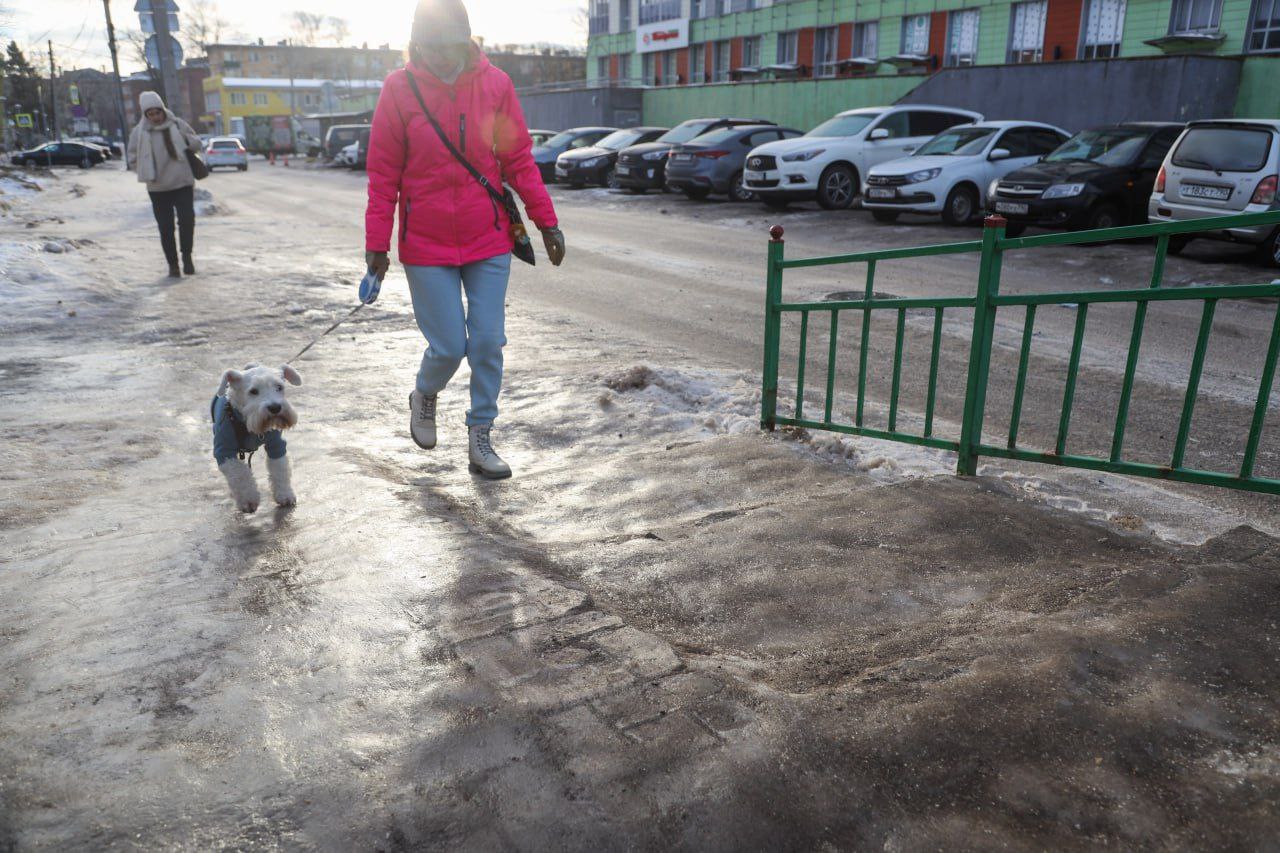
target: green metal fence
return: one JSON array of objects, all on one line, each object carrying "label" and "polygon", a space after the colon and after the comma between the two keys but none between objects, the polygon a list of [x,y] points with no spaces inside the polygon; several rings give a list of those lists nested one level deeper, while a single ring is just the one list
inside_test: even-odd
[{"label": "green metal fence", "polygon": [[[1183,465],[1215,310],[1219,300],[1280,298],[1280,284],[1161,288],[1170,237],[1202,231],[1280,224],[1280,211],[1188,221],[1016,238],[1005,237],[1003,217],[988,217],[980,241],[789,260],[784,257],[783,228],[773,226],[768,251],[761,426],[769,431],[779,425],[840,432],[958,452],[958,474],[973,475],[981,455],[1278,494],[1280,479],[1255,476],[1255,464],[1266,418],[1280,347],[1280,300],[1277,304],[1240,469],[1231,473],[1202,470]],[[1200,322],[1171,461],[1166,467],[1122,459],[1129,409],[1148,305],[1168,301],[1201,303]],[[1005,252],[1048,246],[1097,243],[1136,238],[1155,238],[1155,258],[1149,286],[1143,289],[1000,295],[1001,266]],[[1096,457],[1067,451],[1067,441],[1089,307],[1097,303],[1132,303],[1135,313],[1109,455]],[[1056,438],[1052,450],[1020,447],[1018,439],[1037,306],[1075,305],[1077,312]],[[873,298],[877,263],[896,259],[979,253],[980,257],[976,294],[970,297],[912,298]],[[982,441],[996,314],[1000,308],[1023,309],[1023,330],[1007,441],[1003,447]],[[973,316],[964,403],[958,440],[933,434],[944,314],[948,311],[972,310]],[[932,335],[923,429],[918,432],[898,428],[907,311],[932,311]],[[873,312],[897,312],[887,430],[869,427],[864,422],[869,337]],[[783,302],[783,272],[788,269],[861,263],[866,265],[865,291],[861,299],[817,302]],[[861,311],[856,406],[851,423],[833,420],[840,315]],[[826,315],[828,332],[827,368],[821,418],[805,417],[805,371],[811,315]],[[779,359],[783,314],[799,313],[800,323],[794,415],[778,414]]]}]

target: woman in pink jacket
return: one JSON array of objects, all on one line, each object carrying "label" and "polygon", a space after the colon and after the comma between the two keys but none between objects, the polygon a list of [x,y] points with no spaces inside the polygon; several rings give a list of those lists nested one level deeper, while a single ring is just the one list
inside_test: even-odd
[{"label": "woman in pink jacket", "polygon": [[471,369],[470,408],[467,413],[470,470],[493,480],[511,476],[511,469],[493,450],[490,436],[502,380],[506,290],[510,271],[513,240],[506,212],[449,149],[423,111],[423,104],[452,144],[494,188],[509,183],[524,201],[528,215],[541,232],[550,261],[559,267],[566,249],[554,209],[531,155],[531,139],[510,78],[490,63],[471,39],[468,15],[460,0],[420,0],[414,19],[409,64],[387,77],[374,114],[368,158],[368,203],[366,215],[366,263],[381,278],[387,272],[394,217],[399,217],[397,250],[407,276],[416,320],[428,343],[410,400],[412,439],[425,450],[435,447],[437,398],[465,357]]}]

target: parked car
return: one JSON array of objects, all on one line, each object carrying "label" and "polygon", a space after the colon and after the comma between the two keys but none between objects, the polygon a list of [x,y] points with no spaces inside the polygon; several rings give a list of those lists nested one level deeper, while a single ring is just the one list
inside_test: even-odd
[{"label": "parked car", "polygon": [[611,127],[579,127],[563,131],[548,140],[544,145],[533,147],[532,154],[541,174],[544,183],[553,183],[555,179],[555,165],[559,156],[567,151],[592,146],[618,129]]},{"label": "parked car", "polygon": [[1013,171],[993,183],[989,191],[990,208],[1008,219],[1006,233],[1011,237],[1022,233],[1030,224],[1046,228],[1099,229],[1146,221],[1148,204],[1161,163],[1183,128],[1183,124],[1140,122],[1101,127],[1080,132],[1036,164]]},{"label": "parked car", "polygon": [[556,182],[567,183],[577,189],[589,183],[616,188],[616,165],[619,151],[636,144],[651,141],[666,132],[668,128],[652,127],[639,127],[619,130],[603,138],[593,146],[568,150],[557,158],[555,172]]},{"label": "parked car", "polygon": [[816,200],[825,209],[845,209],[851,206],[860,194],[863,180],[873,166],[911,154],[922,144],[950,127],[982,121],[983,115],[972,111],[925,105],[905,105],[888,107],[871,107],[846,111],[819,125],[800,138],[770,143],[750,152],[746,165],[745,186],[771,207],[783,207],[792,201]]},{"label": "parked car", "polygon": [[107,150],[111,158],[123,158],[123,148],[120,143],[108,140],[104,137],[100,136],[85,136],[71,141],[94,144],[99,147]]},{"label": "parked car", "polygon": [[862,207],[871,210],[876,221],[893,222],[903,213],[940,214],[948,225],[962,225],[980,215],[985,208],[985,193],[993,181],[1015,170],[1034,163],[1066,142],[1070,135],[1060,128],[1036,122],[1016,121],[994,121],[950,128],[927,142],[908,157],[873,166],[867,176]]},{"label": "parked car", "polygon": [[666,168],[666,180],[671,187],[682,192],[690,199],[704,198],[713,193],[728,195],[732,201],[754,201],[754,195],[743,186],[743,169],[748,152],[764,143],[802,136],[802,131],[770,125],[737,125],[702,134],[691,141],[676,146],[671,150]]},{"label": "parked car", "polygon": [[617,183],[634,193],[642,194],[649,189],[665,189],[667,157],[674,146],[688,142],[704,134],[727,127],[750,125],[773,125],[769,120],[721,117],[693,119],[683,122],[651,142],[627,148],[619,153]]},{"label": "parked car", "polygon": [[543,145],[549,140],[557,134],[553,131],[540,129],[534,129],[529,131],[534,147]]},{"label": "parked car", "polygon": [[360,147],[358,142],[354,142],[349,145],[344,147],[333,159],[336,164],[348,167],[355,167],[358,160]]},{"label": "parked car", "polygon": [[24,166],[29,164],[38,166],[71,165],[88,168],[98,165],[107,159],[105,152],[96,146],[83,144],[76,142],[61,141],[47,143],[36,148],[15,153],[10,160],[15,165]]},{"label": "parked car", "polygon": [[359,141],[362,134],[369,132],[370,126],[366,124],[342,124],[330,126],[326,132],[322,147],[322,156],[331,159],[336,159],[340,152],[349,145]]},{"label": "parked car", "polygon": [[[1280,172],[1280,120],[1217,120],[1192,122],[1175,143],[1157,175],[1148,208],[1149,219],[1156,221],[1174,221],[1280,210],[1280,196],[1277,191]],[[1258,260],[1269,266],[1280,267],[1280,226],[1225,229],[1170,238],[1168,250],[1175,254],[1181,251],[1190,239],[1198,237],[1231,241],[1255,245]]]},{"label": "parked car", "polygon": [[233,137],[214,137],[208,143],[205,149],[205,161],[210,170],[220,167],[231,167],[243,171],[248,171],[248,154],[240,140]]}]

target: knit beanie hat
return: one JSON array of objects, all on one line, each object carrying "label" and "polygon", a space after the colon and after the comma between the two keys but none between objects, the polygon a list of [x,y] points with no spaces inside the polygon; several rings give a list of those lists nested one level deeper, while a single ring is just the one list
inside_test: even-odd
[{"label": "knit beanie hat", "polygon": [[161,97],[157,92],[151,91],[144,91],[139,97],[139,104],[140,110],[144,113],[148,110],[154,108],[165,109],[164,103]]},{"label": "knit beanie hat", "polygon": [[439,46],[466,43],[472,39],[468,13],[460,0],[419,0],[414,17],[411,39],[414,43],[423,46]]}]

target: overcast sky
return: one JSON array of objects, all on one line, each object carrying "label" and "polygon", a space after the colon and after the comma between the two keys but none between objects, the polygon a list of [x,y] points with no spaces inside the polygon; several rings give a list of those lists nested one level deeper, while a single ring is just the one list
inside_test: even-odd
[{"label": "overcast sky", "polygon": [[[347,44],[369,43],[373,47],[387,42],[400,49],[407,41],[416,0],[211,0],[231,26],[222,40],[231,41],[231,35],[265,39],[269,44],[292,35],[288,19],[294,9],[345,18],[350,28]],[[102,0],[0,0],[0,5],[10,8],[4,20],[5,39],[15,39],[25,48],[38,48],[42,57],[46,39],[52,39],[59,67],[109,67]],[[520,43],[549,42],[565,44],[583,43],[586,37],[574,24],[573,11],[587,0],[471,0],[467,3],[474,33],[490,43]],[[133,0],[111,0],[112,15],[117,30],[139,28]],[[139,66],[127,49],[121,48],[122,71],[138,70]],[[180,9],[187,0],[176,0]]]}]

